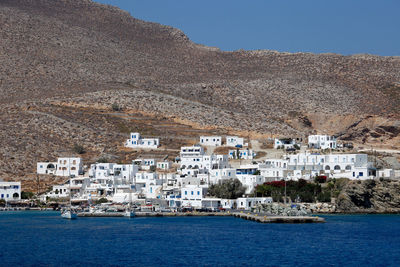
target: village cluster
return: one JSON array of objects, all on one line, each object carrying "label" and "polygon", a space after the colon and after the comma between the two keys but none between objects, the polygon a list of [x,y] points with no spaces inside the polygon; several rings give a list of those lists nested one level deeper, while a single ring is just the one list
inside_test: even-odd
[{"label": "village cluster", "polygon": [[[68,183],[53,186],[52,191],[43,195],[43,199],[65,198],[71,196],[72,203],[92,201],[104,198],[115,203],[139,202],[148,203],[152,200],[161,200],[167,203],[171,209],[182,207],[203,208],[227,208],[248,209],[257,204],[273,202],[271,197],[250,197],[257,185],[272,181],[305,179],[309,180],[319,176],[331,178],[370,179],[377,177],[393,177],[395,171],[390,169],[377,170],[368,159],[368,154],[359,154],[337,153],[333,152],[340,146],[335,137],[324,135],[310,135],[308,139],[307,149],[297,139],[275,139],[272,146],[276,149],[282,149],[286,152],[279,158],[255,159],[256,151],[251,150],[243,138],[236,136],[226,136],[224,142],[222,136],[201,136],[198,145],[181,147],[179,156],[172,161],[152,158],[144,158],[133,160],[131,164],[103,163],[95,163],[85,167],[80,157],[66,157],[60,158],[55,162],[37,162],[37,174],[43,174],[70,177]],[[236,178],[247,188],[244,196],[234,200],[210,197],[207,193],[209,186],[224,180]],[[138,149],[157,149],[160,145],[159,138],[142,138],[139,133],[131,133],[130,138],[125,143],[126,147]],[[223,146],[232,147],[227,154],[213,154],[214,148]],[[315,152],[329,149],[329,153],[315,153]],[[297,149],[296,153],[290,152]],[[7,195],[16,193],[12,192]]]}]

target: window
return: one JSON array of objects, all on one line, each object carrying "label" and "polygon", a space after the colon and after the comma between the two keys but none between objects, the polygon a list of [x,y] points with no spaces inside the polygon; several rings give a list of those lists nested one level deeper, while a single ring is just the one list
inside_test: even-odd
[{"label": "window", "polygon": [[185,191],[185,195],[187,195],[187,191]]},{"label": "window", "polygon": [[200,191],[197,191],[197,195],[200,195]]},{"label": "window", "polygon": [[40,165],[40,168],[43,168],[43,165]]},{"label": "window", "polygon": [[359,176],[363,176],[363,172],[359,172]]},{"label": "window", "polygon": [[194,193],[195,192],[191,191],[191,195],[194,195]]},{"label": "window", "polygon": [[18,185],[14,185],[13,187],[14,189],[18,189],[20,187]]},{"label": "window", "polygon": [[4,194],[1,194],[1,198],[4,198]]}]

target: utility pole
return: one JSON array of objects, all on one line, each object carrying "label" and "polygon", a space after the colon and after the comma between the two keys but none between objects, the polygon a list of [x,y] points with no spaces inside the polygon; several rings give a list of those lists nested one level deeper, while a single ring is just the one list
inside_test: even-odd
[{"label": "utility pole", "polygon": [[286,192],[287,194],[286,189],[286,179],[284,179],[285,183],[285,187],[284,192],[285,196],[284,201],[285,207],[286,205]]}]

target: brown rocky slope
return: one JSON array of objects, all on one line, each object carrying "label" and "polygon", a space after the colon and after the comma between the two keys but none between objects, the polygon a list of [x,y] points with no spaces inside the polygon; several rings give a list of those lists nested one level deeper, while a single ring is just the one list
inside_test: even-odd
[{"label": "brown rocky slope", "polygon": [[[150,135],[164,132],[153,128],[164,121],[179,128],[190,129],[190,137],[195,138],[196,128],[250,135],[304,135],[315,131],[337,134],[348,140],[396,147],[400,143],[399,130],[400,58],[365,55],[343,56],[334,54],[282,53],[271,51],[244,51],[226,52],[192,43],[180,30],[154,23],[146,22],[131,17],[128,13],[114,7],[102,5],[88,0],[0,0],[0,103],[1,107],[0,122],[1,130],[0,169],[1,177],[17,178],[33,170],[35,159],[51,159],[62,152],[72,153],[70,147],[75,143],[84,143],[95,157],[110,150],[116,150],[115,145],[123,142],[129,129],[146,130]],[[108,109],[115,101],[128,113],[149,115],[152,125],[138,123],[135,128],[133,121],[113,117]],[[168,136],[175,138],[176,131]]]}]

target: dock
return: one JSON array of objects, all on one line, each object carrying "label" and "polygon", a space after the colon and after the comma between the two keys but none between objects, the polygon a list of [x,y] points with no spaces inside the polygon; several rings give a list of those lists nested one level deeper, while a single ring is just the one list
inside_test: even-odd
[{"label": "dock", "polygon": [[231,214],[235,217],[253,221],[261,223],[324,223],[325,219],[321,217],[315,216],[269,216],[262,214],[252,213],[236,212]]},{"label": "dock", "polygon": [[[196,216],[200,217],[215,216],[234,216],[234,217],[257,222],[262,223],[324,223],[325,219],[321,217],[315,216],[269,216],[262,214],[246,212],[181,212],[135,212],[135,217],[173,217]],[[124,217],[124,212],[114,212],[98,213],[82,212],[78,213],[78,217]]]}]

